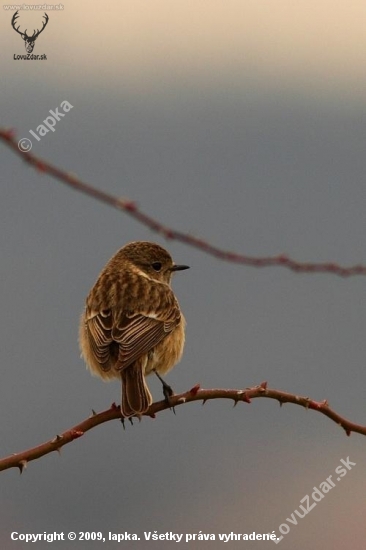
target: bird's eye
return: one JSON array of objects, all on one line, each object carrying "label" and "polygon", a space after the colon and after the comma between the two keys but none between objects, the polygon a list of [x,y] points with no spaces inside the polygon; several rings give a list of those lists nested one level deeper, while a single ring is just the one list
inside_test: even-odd
[{"label": "bird's eye", "polygon": [[160,271],[162,267],[162,263],[158,262],[154,262],[152,265],[153,269],[157,272],[159,272]]}]

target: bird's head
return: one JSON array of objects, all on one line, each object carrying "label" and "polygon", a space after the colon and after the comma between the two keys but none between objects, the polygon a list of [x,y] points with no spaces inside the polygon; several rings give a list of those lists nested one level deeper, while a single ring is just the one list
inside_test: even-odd
[{"label": "bird's head", "polygon": [[186,265],[179,265],[174,263],[169,253],[162,247],[155,243],[140,241],[139,241],[126,244],[120,251],[122,256],[128,260],[135,266],[149,277],[158,281],[170,284],[171,279],[173,272],[184,270],[190,267]]}]

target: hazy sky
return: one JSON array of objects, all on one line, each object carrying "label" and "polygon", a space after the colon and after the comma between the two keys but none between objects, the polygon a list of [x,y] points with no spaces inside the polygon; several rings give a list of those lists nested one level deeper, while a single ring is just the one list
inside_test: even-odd
[{"label": "hazy sky", "polygon": [[[63,2],[64,10],[46,10],[50,21],[35,43],[34,54],[47,54],[47,61],[13,59],[25,53],[24,41],[10,26],[15,10],[1,9],[0,104],[1,126],[16,128],[18,138],[32,139],[33,152],[101,189],[137,201],[142,210],[170,226],[205,239],[222,248],[260,257],[285,253],[300,261],[334,261],[343,265],[366,264],[365,111],[366,6],[364,2],[227,0],[159,1],[122,0]],[[342,279],[332,275],[296,274],[281,268],[256,269],[222,262],[175,241],[167,242],[129,217],[32,170],[0,142],[1,182],[0,220],[1,284],[1,343],[3,375],[0,391],[1,457],[36,445],[120,400],[120,385],[91,377],[79,355],[76,330],[85,298],[107,260],[125,243],[135,240],[153,240],[167,247],[176,261],[192,268],[175,276],[173,286],[188,322],[185,353],[181,363],[166,377],[177,393],[199,383],[206,388],[245,388],[267,380],[271,387],[321,400],[327,398],[333,408],[355,422],[366,424],[365,401],[366,312],[363,301],[365,277]],[[219,401],[191,404],[123,428],[118,421],[99,426],[57,453],[32,462],[21,477],[16,469],[1,473],[0,512],[0,546],[5,550],[30,548],[26,543],[10,541],[11,532],[27,533],[89,531],[138,533],[135,549],[150,549],[154,544],[144,540],[144,531],[188,533],[277,533],[284,522],[291,528],[279,548],[363,549],[365,542],[365,438],[356,434],[348,438],[339,427],[312,411],[267,400],[254,400],[251,405]],[[336,486],[295,526],[285,519],[332,474]],[[39,142],[29,133],[66,100],[74,107]],[[31,33],[40,27],[44,11],[20,10],[17,25]],[[91,542],[53,542],[52,549],[91,548]],[[338,481],[335,469],[348,457],[355,465]],[[191,543],[191,548],[222,548],[223,541]],[[155,378],[148,381],[156,401],[162,398],[161,389]],[[245,542],[247,548],[269,548],[272,542]],[[93,547],[118,547],[116,542],[106,542]],[[237,547],[244,542],[228,542],[225,547]]]}]

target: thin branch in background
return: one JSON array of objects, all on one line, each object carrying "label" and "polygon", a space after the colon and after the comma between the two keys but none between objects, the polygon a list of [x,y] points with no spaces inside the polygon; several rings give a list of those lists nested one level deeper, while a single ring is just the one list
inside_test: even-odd
[{"label": "thin branch in background", "polygon": [[360,264],[349,267],[343,267],[335,263],[322,263],[298,262],[283,254],[271,257],[252,257],[221,249],[201,239],[166,226],[141,211],[134,201],[119,198],[94,187],[82,181],[75,176],[63,170],[58,168],[29,152],[24,153],[19,150],[14,131],[0,128],[0,139],[26,162],[41,172],[46,173],[65,184],[77,190],[128,214],[151,230],[160,234],[167,239],[176,240],[196,248],[206,253],[225,261],[256,267],[263,267],[276,266],[285,267],[295,272],[318,273],[329,273],[344,277],[355,275],[366,275],[366,266]]},{"label": "thin branch in background", "polygon": [[[327,401],[317,402],[305,397],[273,389],[269,389],[266,381],[257,386],[240,390],[234,389],[202,389],[197,385],[187,392],[170,397],[169,403],[162,401],[153,403],[144,416],[155,418],[156,414],[164,410],[186,404],[195,401],[205,402],[216,399],[228,399],[233,400],[235,406],[240,402],[249,403],[256,398],[267,398],[277,400],[281,406],[285,403],[291,403],[323,414],[343,428],[348,436],[353,432],[366,436],[366,426],[358,425],[347,420],[330,408]],[[98,414],[93,412],[92,416],[70,429],[55,437],[49,441],[31,449],[0,459],[0,471],[16,467],[22,472],[29,462],[55,451],[59,452],[63,446],[83,436],[85,432],[105,422],[117,419],[122,420],[119,406],[112,404],[111,408]]]}]

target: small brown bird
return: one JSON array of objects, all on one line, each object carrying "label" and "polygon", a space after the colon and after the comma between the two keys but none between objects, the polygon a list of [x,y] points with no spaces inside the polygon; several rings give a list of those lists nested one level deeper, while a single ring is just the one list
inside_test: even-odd
[{"label": "small brown bird", "polygon": [[[120,378],[122,382],[122,396],[121,411],[123,416],[141,415],[146,412],[152,402],[152,398],[144,377],[154,371],[159,377],[169,371],[181,359],[185,338],[185,320],[180,310],[178,302],[170,286],[172,274],[176,271],[188,269],[187,265],[176,265],[167,251],[157,244],[148,242],[132,242],[120,249],[105,266],[86,300],[86,307],[81,317],[79,339],[82,355],[92,373],[106,380]],[[170,387],[162,381],[165,389]]]}]

